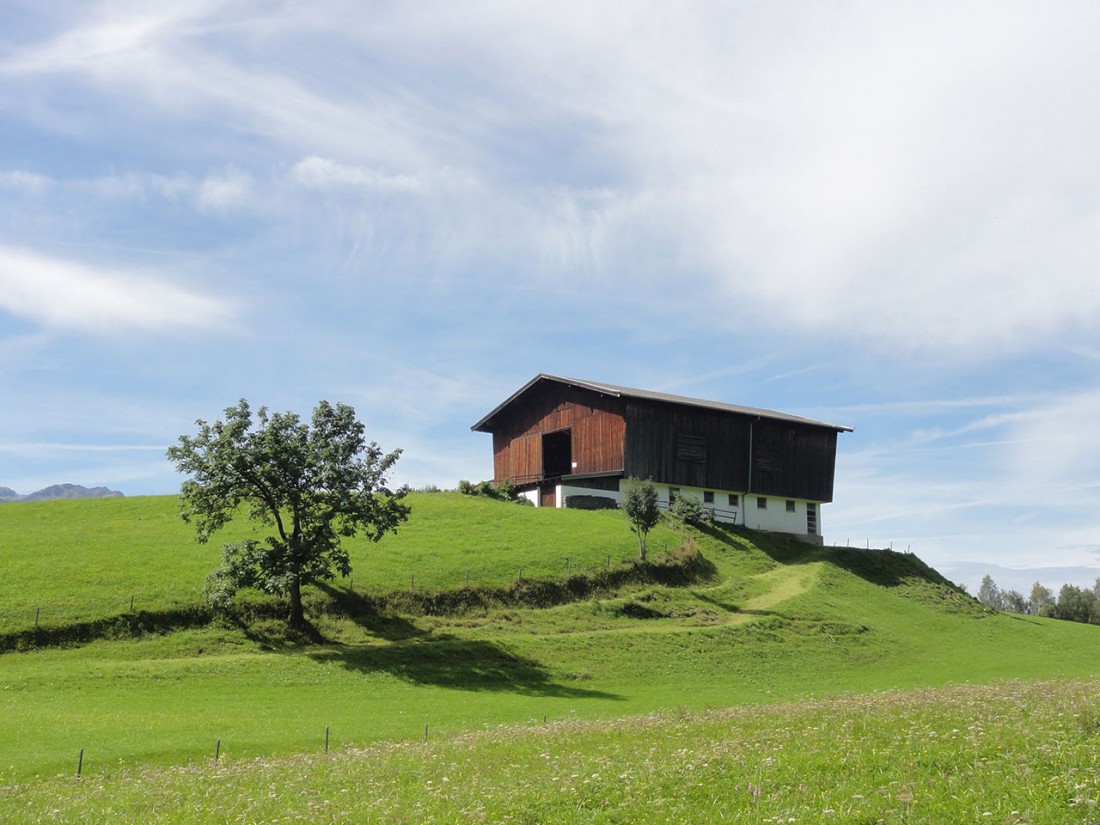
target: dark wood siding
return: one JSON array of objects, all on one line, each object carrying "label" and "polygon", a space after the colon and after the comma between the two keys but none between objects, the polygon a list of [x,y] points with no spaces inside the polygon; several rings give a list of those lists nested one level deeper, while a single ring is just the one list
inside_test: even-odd
[{"label": "dark wood siding", "polygon": [[835,430],[777,420],[635,399],[628,402],[626,412],[627,432],[624,468],[625,474],[673,485],[746,492],[827,502],[832,500],[836,442]]},{"label": "dark wood siding", "polygon": [[625,471],[626,475],[674,485],[741,491],[746,489],[748,483],[749,437],[749,419],[726,413],[634,400],[627,403],[627,441]]},{"label": "dark wood siding", "polygon": [[532,387],[523,397],[523,403],[514,405],[494,424],[494,476],[497,481],[509,479],[519,484],[531,483],[543,477],[543,434],[569,429],[571,436],[572,461],[577,463],[572,472],[580,474],[622,471],[625,428],[622,400],[586,390],[549,383]]},{"label": "dark wood siding", "polygon": [[751,492],[780,497],[806,499],[823,502],[832,502],[837,434],[835,430],[798,425],[776,420],[762,419],[753,425],[753,455]]}]

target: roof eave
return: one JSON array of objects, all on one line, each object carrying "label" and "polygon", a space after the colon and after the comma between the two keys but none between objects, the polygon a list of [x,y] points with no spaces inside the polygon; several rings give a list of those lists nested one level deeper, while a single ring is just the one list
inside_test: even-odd
[{"label": "roof eave", "polygon": [[492,432],[487,426],[497,415],[539,382],[545,380],[576,387],[614,397],[636,398],[644,401],[696,407],[743,415],[751,415],[842,432],[854,432],[853,428],[771,410],[712,402],[704,400],[647,391],[543,373],[539,373],[517,390],[471,427],[471,431]]}]

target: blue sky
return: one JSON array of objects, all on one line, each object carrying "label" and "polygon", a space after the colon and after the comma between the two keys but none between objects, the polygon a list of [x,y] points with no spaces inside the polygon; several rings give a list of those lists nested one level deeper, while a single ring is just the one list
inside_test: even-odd
[{"label": "blue sky", "polygon": [[661,3],[347,2],[7,2],[0,12],[0,483],[24,493],[58,481],[114,487],[129,495],[174,493],[180,483],[163,451],[198,418],[212,419],[237,400],[307,414],[319,399],[351,403],[383,449],[404,448],[397,479],[417,486],[491,477],[490,439],[468,427],[538,371],[792,412],[855,427],[840,438],[835,501],[822,512],[828,540],[909,549],[973,590],[984,573],[1025,592],[1032,582],[1090,584],[1100,573],[1100,293],[1100,97],[1100,6],[1090,2],[712,2]]}]

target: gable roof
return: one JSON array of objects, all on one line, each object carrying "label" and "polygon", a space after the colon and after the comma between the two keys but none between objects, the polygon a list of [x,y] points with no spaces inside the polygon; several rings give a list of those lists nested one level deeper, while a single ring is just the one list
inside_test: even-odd
[{"label": "gable roof", "polygon": [[496,416],[539,382],[547,381],[589,390],[613,397],[634,398],[761,417],[829,429],[839,432],[852,432],[851,427],[819,421],[776,411],[712,401],[609,384],[539,373],[471,427],[473,431],[490,432],[489,425]]}]

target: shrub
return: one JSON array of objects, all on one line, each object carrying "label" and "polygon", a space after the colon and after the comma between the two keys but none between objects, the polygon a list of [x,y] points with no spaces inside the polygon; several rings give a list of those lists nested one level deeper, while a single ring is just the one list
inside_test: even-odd
[{"label": "shrub", "polygon": [[474,496],[483,496],[497,500],[525,504],[531,503],[528,499],[520,495],[512,481],[506,480],[498,483],[491,481],[482,481],[475,484],[465,480],[460,480],[458,484],[458,493]]},{"label": "shrub", "polygon": [[691,496],[679,495],[674,500],[669,510],[672,515],[687,524],[697,524],[702,522],[705,516],[705,512],[701,502],[697,499]]}]

